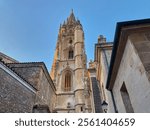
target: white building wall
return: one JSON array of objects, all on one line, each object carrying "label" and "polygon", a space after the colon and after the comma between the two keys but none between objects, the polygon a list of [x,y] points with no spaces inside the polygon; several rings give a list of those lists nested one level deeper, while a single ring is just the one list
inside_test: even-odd
[{"label": "white building wall", "polygon": [[115,83],[114,84],[113,91],[116,104],[119,112],[123,113],[126,112],[122,99],[120,91],[121,85],[122,87],[123,82],[125,82],[126,86],[131,102],[134,112],[150,112],[150,83],[146,75],[146,72],[142,63],[133,45],[129,39],[128,38],[125,49],[118,72]]}]

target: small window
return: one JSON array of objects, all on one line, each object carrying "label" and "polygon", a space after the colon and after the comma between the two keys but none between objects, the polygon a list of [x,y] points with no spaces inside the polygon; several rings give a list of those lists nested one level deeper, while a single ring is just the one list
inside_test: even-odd
[{"label": "small window", "polygon": [[83,107],[81,105],[81,112],[83,112]]},{"label": "small window", "polygon": [[130,99],[128,92],[126,88],[126,86],[124,82],[123,82],[122,86],[120,90],[123,102],[127,113],[134,113],[134,112]]},{"label": "small window", "polygon": [[73,59],[74,55],[73,50],[69,50],[68,60],[69,59]]},{"label": "small window", "polygon": [[69,43],[72,44],[72,39],[71,40],[70,38]]}]

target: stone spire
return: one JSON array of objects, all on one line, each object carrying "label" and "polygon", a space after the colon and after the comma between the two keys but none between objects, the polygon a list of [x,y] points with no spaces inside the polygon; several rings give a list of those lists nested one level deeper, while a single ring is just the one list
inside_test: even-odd
[{"label": "stone spire", "polygon": [[73,10],[72,8],[71,13],[67,20],[67,24],[71,24],[76,22],[75,16],[74,15]]}]

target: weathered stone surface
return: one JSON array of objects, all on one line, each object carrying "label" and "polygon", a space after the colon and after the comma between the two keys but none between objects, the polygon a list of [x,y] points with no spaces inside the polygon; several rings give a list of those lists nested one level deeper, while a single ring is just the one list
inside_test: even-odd
[{"label": "weathered stone surface", "polygon": [[55,104],[54,100],[55,100],[56,95],[55,91],[56,91],[53,83],[48,73],[48,72],[43,63],[19,63],[15,64],[8,64],[11,69],[12,69],[19,75],[24,79],[34,86],[37,90],[35,104],[46,105],[50,107],[51,112]]},{"label": "weathered stone surface", "polygon": [[4,70],[0,69],[0,112],[17,112],[32,112],[32,108],[34,104],[35,98],[35,94],[29,90],[22,84],[15,79],[7,73]]},{"label": "weathered stone surface", "polygon": [[39,90],[39,84],[38,86],[40,74],[40,67],[39,67],[34,64],[28,63],[30,64],[25,63],[27,64],[22,63],[16,64],[12,63],[14,64],[8,64],[8,65],[10,68],[24,79],[30,83],[32,85],[38,90]]}]

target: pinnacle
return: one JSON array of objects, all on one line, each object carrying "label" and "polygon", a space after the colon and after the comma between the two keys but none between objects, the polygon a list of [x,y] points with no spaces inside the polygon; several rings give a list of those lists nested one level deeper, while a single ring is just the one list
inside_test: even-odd
[{"label": "pinnacle", "polygon": [[73,9],[71,9],[71,14],[73,14]]},{"label": "pinnacle", "polygon": [[71,23],[76,21],[73,10],[72,8],[71,13],[68,19],[68,22]]},{"label": "pinnacle", "polygon": [[73,26],[80,25],[82,26],[80,22],[80,20],[78,20],[78,17],[76,20],[73,9],[72,8],[69,16],[65,22],[64,20],[64,24],[63,22],[62,26],[59,27],[64,27],[70,25],[75,25]]}]

